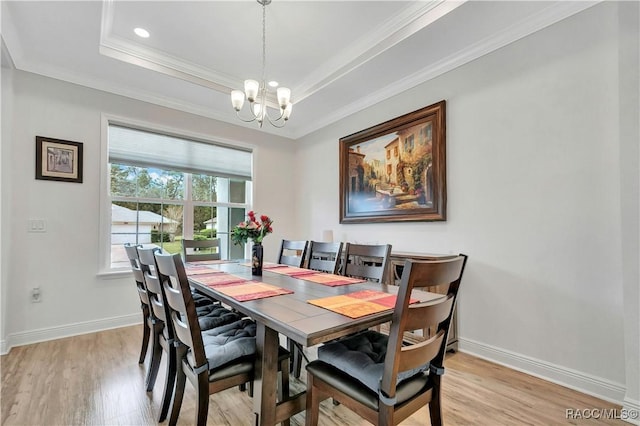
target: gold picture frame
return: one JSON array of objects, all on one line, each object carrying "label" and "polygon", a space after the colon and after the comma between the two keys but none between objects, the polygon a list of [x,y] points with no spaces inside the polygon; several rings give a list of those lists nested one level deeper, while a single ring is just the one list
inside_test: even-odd
[{"label": "gold picture frame", "polygon": [[340,223],[396,222],[401,221],[446,221],[446,133],[445,100],[358,132],[340,139]]}]

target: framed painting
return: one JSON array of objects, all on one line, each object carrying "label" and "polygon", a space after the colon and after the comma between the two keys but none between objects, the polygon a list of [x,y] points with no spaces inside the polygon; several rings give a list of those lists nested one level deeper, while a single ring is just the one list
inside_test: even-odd
[{"label": "framed painting", "polygon": [[49,180],[82,183],[83,177],[83,144],[79,142],[68,141],[38,136],[36,136],[36,179],[43,180]]},{"label": "framed painting", "polygon": [[340,139],[340,178],[340,223],[396,222],[401,221],[446,221],[446,163],[445,100],[358,132]]}]

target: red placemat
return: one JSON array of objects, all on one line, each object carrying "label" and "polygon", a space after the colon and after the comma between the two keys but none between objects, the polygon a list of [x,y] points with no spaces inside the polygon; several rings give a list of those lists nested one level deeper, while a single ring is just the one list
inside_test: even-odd
[{"label": "red placemat", "polygon": [[[308,300],[309,303],[352,318],[359,318],[368,315],[394,309],[397,296],[392,294],[373,290],[364,290],[345,295],[334,296],[318,299]],[[418,303],[417,299],[411,299],[409,303]]]},{"label": "red placemat", "polygon": [[293,291],[257,281],[245,281],[245,282],[226,284],[228,285],[219,285],[213,287],[219,292],[228,295],[239,301],[246,301],[293,293]]},{"label": "red placemat", "polygon": [[222,271],[206,267],[198,266],[195,266],[191,267],[185,267],[185,271],[188,277],[189,276],[208,274],[218,274],[222,273]]},{"label": "red placemat", "polygon": [[189,268],[188,267],[196,265],[211,265],[220,264],[233,263],[236,261],[230,260],[205,260],[203,261],[196,261],[185,263],[185,267]]},{"label": "red placemat", "polygon": [[315,274],[319,272],[313,270],[285,265],[277,265],[274,267],[268,268],[267,270],[274,273],[281,274],[294,277],[300,277],[305,275]]},{"label": "red placemat", "polygon": [[333,287],[358,283],[367,282],[363,279],[347,277],[338,275],[319,272],[316,271],[311,274],[307,275],[299,276],[301,279],[324,285]]},{"label": "red placemat", "polygon": [[249,281],[248,279],[232,275],[224,272],[211,274],[201,275],[196,275],[191,278],[192,280],[204,285],[215,288],[219,286],[237,283],[240,283]]}]

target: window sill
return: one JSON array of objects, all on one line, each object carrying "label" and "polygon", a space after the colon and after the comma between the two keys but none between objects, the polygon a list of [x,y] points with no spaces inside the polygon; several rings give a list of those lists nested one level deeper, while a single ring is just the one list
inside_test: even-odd
[{"label": "window sill", "polygon": [[97,273],[97,277],[100,279],[116,279],[127,278],[132,276],[132,271],[130,270],[115,270],[111,271],[102,271]]}]

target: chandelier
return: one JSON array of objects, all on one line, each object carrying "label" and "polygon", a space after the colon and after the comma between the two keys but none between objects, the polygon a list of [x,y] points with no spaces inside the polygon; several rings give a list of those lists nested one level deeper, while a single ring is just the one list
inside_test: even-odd
[{"label": "chandelier", "polygon": [[[268,94],[267,83],[265,78],[266,72],[266,5],[270,4],[272,0],[257,0],[258,3],[262,5],[263,10],[262,19],[262,75],[260,81],[249,79],[244,81],[244,92],[240,90],[232,90],[231,95],[231,101],[234,108],[239,119],[245,122],[250,122],[257,121],[260,128],[266,120],[276,127],[284,127],[291,114],[292,108],[292,104],[290,100],[291,94],[291,90],[285,87],[279,87],[277,82],[269,82],[268,85],[273,88],[277,87],[276,92],[277,100],[277,107],[279,110],[279,116],[274,119],[270,117],[267,110]],[[247,118],[243,118],[240,114],[246,99],[249,101],[250,111]]]}]

